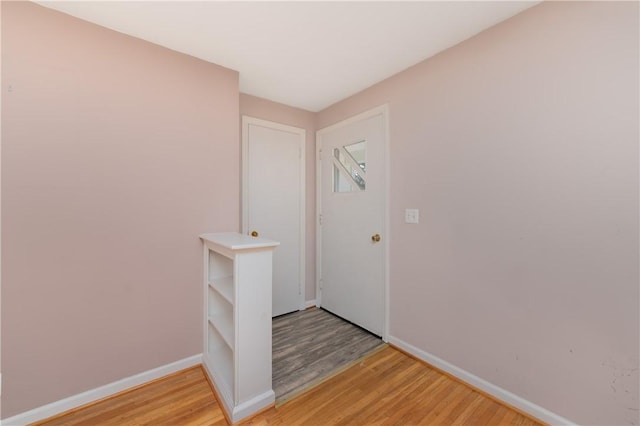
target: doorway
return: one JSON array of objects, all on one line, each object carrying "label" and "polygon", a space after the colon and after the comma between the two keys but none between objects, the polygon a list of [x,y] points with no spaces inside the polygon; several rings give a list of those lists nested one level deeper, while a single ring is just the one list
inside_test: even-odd
[{"label": "doorway", "polygon": [[317,191],[318,226],[317,231],[317,298],[319,306],[385,339],[387,330],[387,261],[388,257],[387,194],[388,109],[386,105],[363,113],[317,132],[317,156],[318,160]]},{"label": "doorway", "polygon": [[248,234],[252,234],[279,241],[281,245],[273,252],[273,292],[272,317],[304,309],[305,267],[305,145],[306,130],[247,116],[242,116],[242,190],[243,198],[242,215],[242,232]]}]

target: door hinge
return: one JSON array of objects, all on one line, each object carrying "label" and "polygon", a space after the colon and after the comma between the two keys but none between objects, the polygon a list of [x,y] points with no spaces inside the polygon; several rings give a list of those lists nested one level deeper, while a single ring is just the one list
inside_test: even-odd
[{"label": "door hinge", "polygon": [[318,155],[319,160],[322,160],[322,149],[320,149],[319,152],[319,157]]},{"label": "door hinge", "polygon": [[323,215],[321,214],[319,214],[319,224],[322,225],[323,223]]}]

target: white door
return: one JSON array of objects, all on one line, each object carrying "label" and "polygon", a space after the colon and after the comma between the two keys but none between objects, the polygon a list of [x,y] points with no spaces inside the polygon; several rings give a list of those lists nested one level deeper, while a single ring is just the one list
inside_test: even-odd
[{"label": "white door", "polygon": [[319,237],[319,290],[321,307],[378,335],[382,335],[385,321],[385,286],[386,236],[384,231],[385,219],[385,170],[386,108],[379,108],[349,120],[319,131],[317,135],[320,161],[319,176]]},{"label": "white door", "polygon": [[249,117],[243,117],[243,232],[250,234],[254,232],[260,236],[278,241],[281,245],[273,252],[273,306],[272,315],[277,316],[304,308],[304,191],[305,187],[304,158],[305,130]]}]

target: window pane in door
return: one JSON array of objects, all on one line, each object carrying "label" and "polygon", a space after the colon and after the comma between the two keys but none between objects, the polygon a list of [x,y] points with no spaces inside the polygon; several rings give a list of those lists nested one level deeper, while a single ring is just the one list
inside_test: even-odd
[{"label": "window pane in door", "polygon": [[352,192],[353,188],[349,178],[344,171],[340,169],[337,165],[333,164],[333,173],[334,177],[333,181],[334,187],[334,192],[341,193],[348,192]]},{"label": "window pane in door", "polygon": [[361,168],[363,172],[366,172],[366,141],[363,140],[359,142],[348,145],[344,147],[355,163]]},{"label": "window pane in door", "polygon": [[[334,148],[334,161],[336,161],[340,164],[334,164],[334,173],[338,173],[341,169],[340,165],[343,167],[342,172],[348,176],[351,181],[351,191],[343,190],[334,192],[348,192],[360,190],[364,190],[366,186],[363,169],[357,163],[353,157],[344,150],[344,148]],[[335,188],[335,183],[339,180],[334,177],[334,190]]]}]

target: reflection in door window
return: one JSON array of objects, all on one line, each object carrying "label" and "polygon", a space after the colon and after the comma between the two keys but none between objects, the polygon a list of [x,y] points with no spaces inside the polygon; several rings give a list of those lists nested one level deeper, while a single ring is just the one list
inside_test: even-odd
[{"label": "reflection in door window", "polygon": [[334,192],[346,192],[363,191],[366,187],[366,141],[361,141],[338,148],[334,148],[333,152],[334,188]]},{"label": "reflection in door window", "polygon": [[356,143],[348,145],[344,147],[345,149],[352,158],[355,163],[361,168],[363,172],[366,172],[366,141],[361,141]]},{"label": "reflection in door window", "polygon": [[343,170],[334,164],[333,166],[334,174],[334,192],[340,192],[338,193],[348,192],[352,192],[353,190],[350,180]]}]

